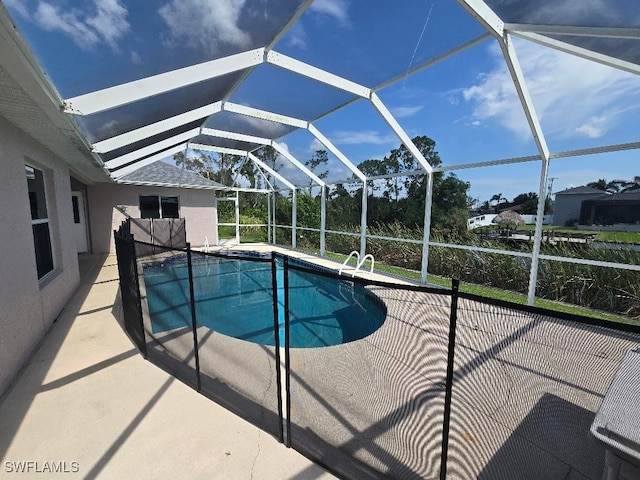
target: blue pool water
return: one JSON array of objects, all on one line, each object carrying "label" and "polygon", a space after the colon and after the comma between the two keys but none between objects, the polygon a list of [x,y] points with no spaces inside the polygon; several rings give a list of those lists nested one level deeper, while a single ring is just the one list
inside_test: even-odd
[{"label": "blue pool water", "polygon": [[[270,262],[255,262],[236,258],[201,257],[193,259],[196,318],[199,325],[229,336],[265,345],[274,345],[272,275]],[[290,345],[295,348],[317,347],[341,344],[362,338],[372,333],[383,324],[386,314],[384,304],[374,295],[361,286],[345,280],[340,280],[289,269]],[[143,266],[143,273],[153,334],[191,326],[187,264],[185,256]],[[284,275],[282,266],[278,263],[277,280],[280,345],[284,347]]]}]

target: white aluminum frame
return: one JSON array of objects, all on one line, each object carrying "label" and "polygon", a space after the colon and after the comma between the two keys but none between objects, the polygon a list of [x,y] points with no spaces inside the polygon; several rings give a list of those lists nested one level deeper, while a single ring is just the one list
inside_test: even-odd
[{"label": "white aluminum frame", "polygon": [[[640,148],[640,142],[590,148],[565,152],[550,152],[525,81],[513,44],[513,36],[634,74],[640,74],[639,65],[573,45],[550,37],[556,35],[578,36],[592,38],[640,39],[640,28],[587,27],[564,25],[507,24],[482,0],[456,0],[459,4],[488,31],[373,88],[367,87],[273,50],[276,44],[310,6],[313,0],[305,0],[286,24],[267,46],[134,81],[60,101],[65,112],[76,115],[88,115],[114,108],[237,71],[245,72],[221,101],[180,114],[95,143],[92,147],[94,153],[106,153],[223,111],[244,115],[307,130],[319,141],[363,183],[360,229],[360,253],[364,257],[366,249],[368,180],[410,175],[427,175],[422,262],[422,281],[426,283],[430,245],[460,248],[467,247],[430,242],[430,229],[434,171],[438,172],[537,161],[541,164],[536,223],[532,254],[496,251],[503,254],[531,257],[528,304],[534,304],[539,259],[561,261],[635,270],[640,270],[640,266],[540,255],[543,217],[549,168],[551,159]],[[402,79],[480,43],[491,37],[495,38],[500,47],[538,150],[538,155],[433,168],[416,147],[376,92]],[[368,100],[401,142],[417,160],[423,170],[368,178],[325,136],[312,123],[336,110],[361,99]],[[349,93],[355,97],[334,110],[310,121],[265,111],[227,101],[254,69],[264,62]],[[250,152],[229,148],[187,143],[200,134],[271,146],[321,188],[321,206],[320,247],[322,256],[325,252],[327,184],[293,156],[275,140],[254,136],[206,128],[196,128],[108,161],[101,166],[109,169],[112,177],[117,180],[131,172],[188,147],[242,156],[254,162],[264,177],[264,170],[292,190],[292,246],[296,249],[297,213],[297,187]],[[274,198],[268,197],[269,237],[276,242],[275,201],[275,187],[269,183]],[[60,96],[52,89],[52,101]],[[73,117],[69,116],[70,121],[75,125]]]},{"label": "white aluminum frame", "polygon": [[88,115],[114,108],[210,79],[222,76],[237,71],[249,68],[264,62],[264,47],[248,51],[199,64],[167,72],[70,98],[64,101],[64,112],[79,115]]},{"label": "white aluminum frame", "polygon": [[115,171],[111,172],[111,174],[116,180],[132,172],[137,170],[142,167],[150,164],[184,150],[187,146],[187,143],[183,143],[172,148],[167,149],[150,156],[143,160],[136,162],[135,164],[129,165]]}]

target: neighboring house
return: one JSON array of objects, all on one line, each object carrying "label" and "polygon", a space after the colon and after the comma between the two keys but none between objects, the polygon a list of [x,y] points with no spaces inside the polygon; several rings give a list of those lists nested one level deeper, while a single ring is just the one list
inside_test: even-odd
[{"label": "neighboring house", "polygon": [[569,189],[555,193],[555,199],[553,219],[553,225],[560,226],[566,226],[579,221],[581,214],[582,202],[586,200],[591,200],[607,194],[601,190],[595,188],[584,186]]},{"label": "neighboring house", "polygon": [[108,183],[98,183],[88,187],[88,206],[91,213],[89,222],[90,226],[92,249],[93,253],[114,252],[113,232],[127,216],[134,218],[184,218],[186,222],[187,241],[195,247],[204,246],[206,237],[211,245],[217,244],[216,205],[215,190],[228,190],[230,189],[196,174],[160,161],[143,167],[119,179],[118,184]]},{"label": "neighboring house", "polygon": [[593,199],[583,201],[580,216],[580,224],[587,226],[617,226],[616,229],[627,230],[640,231],[640,190],[633,190],[624,193],[608,194],[602,195]]}]

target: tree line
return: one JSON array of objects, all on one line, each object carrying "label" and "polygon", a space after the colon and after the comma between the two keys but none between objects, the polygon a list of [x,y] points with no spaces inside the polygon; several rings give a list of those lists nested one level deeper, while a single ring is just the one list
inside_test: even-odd
[{"label": "tree line", "polygon": [[[399,223],[411,228],[415,227],[422,228],[425,209],[427,176],[419,173],[406,174],[422,170],[419,163],[403,144],[381,159],[367,159],[356,166],[368,177],[387,176],[391,177],[367,182],[367,221],[369,225]],[[466,232],[466,222],[471,199],[468,195],[470,183],[461,180],[453,173],[435,172],[433,176],[431,219],[432,228],[444,234]],[[190,157],[181,152],[173,156],[177,166],[200,174],[209,179],[230,186],[236,177],[241,177],[253,188],[267,188],[275,182],[269,173],[261,174],[253,163],[235,155],[221,154],[216,159],[206,152]],[[363,184],[355,176],[343,184],[331,185],[327,193],[327,228],[334,229],[360,225]],[[300,189],[297,195],[297,224],[304,227],[317,228],[320,224],[320,189],[313,189],[311,181],[308,187]],[[442,164],[435,141],[426,136],[417,136],[411,140],[431,166],[437,167]],[[245,214],[266,220],[266,208],[261,200],[263,194],[242,194],[240,208]],[[328,153],[324,150],[317,150],[304,164],[322,180],[327,177]],[[278,193],[276,208],[277,222],[291,222],[291,196]],[[268,145],[253,152],[257,157],[276,171],[281,168],[277,151]]]}]

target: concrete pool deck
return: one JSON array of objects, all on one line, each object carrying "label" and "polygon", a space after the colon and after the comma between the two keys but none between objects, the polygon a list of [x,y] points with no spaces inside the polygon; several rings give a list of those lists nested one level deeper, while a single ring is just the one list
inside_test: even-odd
[{"label": "concrete pool deck", "polygon": [[229,479],[328,479],[334,477],[292,449],[288,449],[271,436],[203,396],[143,358],[135,348],[114,316],[114,303],[118,294],[118,276],[115,256],[97,255],[80,255],[81,285],[28,362],[10,390],[0,401],[0,478]]},{"label": "concrete pool deck", "polygon": [[[326,471],[257,428],[233,414],[142,358],[118,323],[118,282],[115,256],[80,255],[82,284],[28,363],[9,394],[0,401],[0,478],[13,478],[8,469],[18,469],[18,462],[30,462],[31,471],[15,478],[50,478],[56,475],[35,472],[56,465],[74,473],[59,473],[60,478],[134,478],[317,479],[332,478]],[[638,336],[563,321],[462,299],[459,305],[448,478],[513,479],[530,479],[595,480],[601,478],[605,450],[589,433],[589,426],[626,350],[640,346]],[[357,456],[385,471],[393,466],[415,478],[415,462],[421,463],[427,478],[437,478],[448,311],[446,297],[427,302],[396,290],[377,289],[389,308],[387,325],[365,341],[324,349],[302,349],[292,354],[294,435],[306,436],[312,447],[330,438],[342,449],[335,462]],[[275,249],[338,269],[338,263],[283,249]],[[271,246],[250,245],[251,250],[274,250]],[[202,346],[204,354],[213,344],[213,339]],[[341,379],[337,382],[314,381],[324,379]],[[250,357],[236,355],[242,363]]]}]

